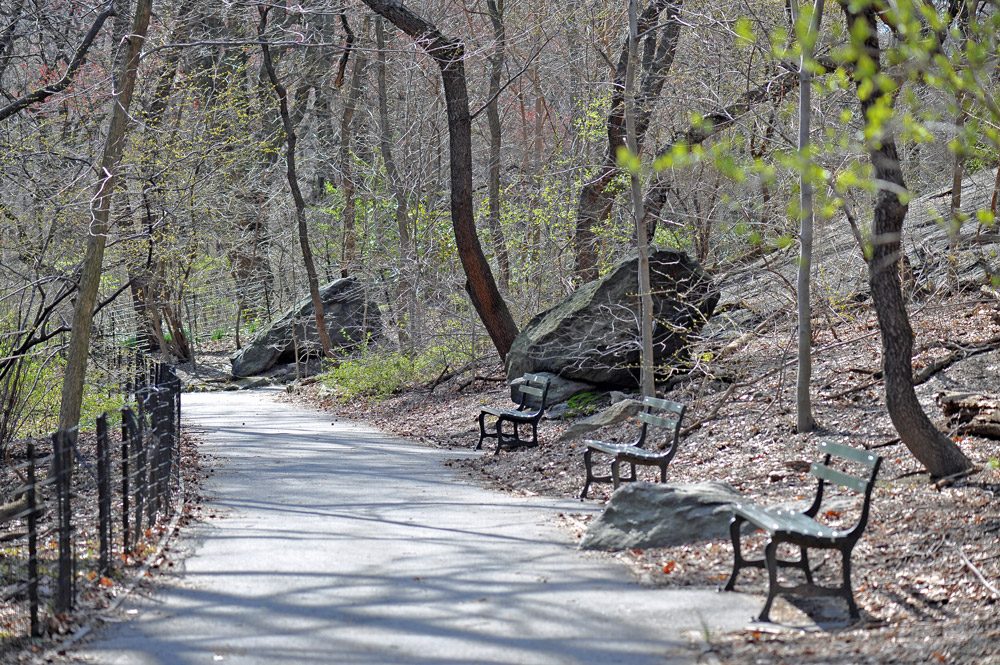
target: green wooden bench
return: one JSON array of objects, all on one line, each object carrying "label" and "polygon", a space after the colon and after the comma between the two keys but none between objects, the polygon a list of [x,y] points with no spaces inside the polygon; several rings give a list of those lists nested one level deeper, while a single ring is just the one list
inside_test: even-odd
[{"label": "green wooden bench", "polygon": [[[517,389],[520,393],[517,407],[513,409],[499,409],[483,406],[478,418],[480,433],[479,440],[475,448],[479,451],[485,438],[496,438],[497,442],[496,455],[503,448],[509,449],[538,446],[537,426],[544,413],[550,382],[549,378],[541,375],[526,373]],[[531,426],[531,438],[521,438],[520,426]],[[505,431],[505,423],[510,425],[511,432]],[[493,420],[491,425],[487,426],[487,419]]]},{"label": "green wooden bench", "polygon": [[[681,421],[686,407],[678,403],[652,397],[644,397],[638,419],[642,424],[638,438],[633,443],[611,443],[593,440],[584,441],[587,447],[584,453],[584,461],[586,469],[586,480],[579,498],[586,498],[591,483],[613,483],[614,488],[618,488],[622,482],[632,482],[636,480],[636,465],[659,467],[661,483],[666,481],[666,469],[678,450]],[[665,450],[651,450],[644,447],[650,426],[666,428],[668,432],[669,444]],[[593,473],[593,455],[596,451],[611,457],[610,475],[598,476]],[[630,463],[631,477],[621,478],[620,466],[622,462]]]},{"label": "green wooden bench", "polygon": [[[750,567],[762,568],[767,571],[769,579],[768,597],[757,620],[769,622],[769,613],[775,596],[791,594],[810,596],[838,596],[846,599],[851,619],[856,619],[859,615],[851,587],[851,553],[868,523],[872,491],[882,461],[880,457],[866,451],[830,442],[821,442],[819,448],[825,455],[823,462],[811,464],[811,472],[818,480],[816,494],[811,506],[803,512],[777,507],[763,507],[750,503],[735,505],[733,517],[730,522],[730,532],[734,550],[733,570],[724,589],[733,590],[740,569]],[[834,484],[863,496],[858,521],[848,528],[833,528],[815,520],[820,513],[824,495],[824,486],[828,483]],[[808,548],[838,549],[842,556],[843,584],[838,587],[825,587],[814,583],[807,555]],[[765,546],[764,558],[751,560],[744,558],[740,545],[740,529],[745,522],[767,533],[771,536]],[[778,567],[798,568],[804,572],[807,583],[795,586],[784,586],[778,583]],[[833,456],[866,467],[867,473],[863,476],[850,475],[829,466]],[[796,560],[786,560],[777,558],[777,549],[781,542],[799,546],[800,557]]]}]

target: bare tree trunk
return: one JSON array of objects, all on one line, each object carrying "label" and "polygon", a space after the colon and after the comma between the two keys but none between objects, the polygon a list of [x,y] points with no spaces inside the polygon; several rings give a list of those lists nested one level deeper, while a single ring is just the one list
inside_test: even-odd
[{"label": "bare tree trunk", "polygon": [[[166,307],[168,303],[157,300],[167,289],[157,277],[159,261],[155,256],[153,209],[150,203],[152,194],[162,189],[156,174],[161,165],[158,146],[155,140],[150,142],[152,149],[143,153],[140,158],[143,185],[142,190],[144,235],[148,246],[144,263],[133,259],[126,261],[126,270],[130,281],[133,307],[137,319],[146,331],[157,343],[164,358],[168,358],[173,351],[166,341],[159,306]],[[160,132],[171,93],[182,53],[182,49],[171,49],[166,54],[156,75],[152,98],[142,115],[144,131],[147,135]],[[175,16],[176,24],[170,39],[175,43],[182,43],[188,40],[192,25],[189,15],[194,5],[194,0],[185,0],[177,7]],[[190,360],[193,354],[185,337],[172,334],[171,340],[178,343],[174,354],[183,362]],[[129,243],[136,247],[132,257],[140,254],[139,237]],[[128,26],[119,26],[116,20],[115,31],[126,33]]]},{"label": "bare tree trunk", "polygon": [[147,32],[153,0],[138,0],[132,28],[122,62],[122,70],[117,76],[110,122],[105,143],[97,189],[91,204],[91,219],[86,253],[79,281],[61,396],[59,428],[74,437],[80,416],[94,309],[98,293],[112,199],[117,180],[137,75],[140,51]]},{"label": "bare tree trunk", "polygon": [[[814,233],[813,188],[810,178],[810,163],[811,79],[812,41],[819,32],[822,18],[823,0],[816,0],[810,16],[808,32],[800,42],[801,56],[798,74],[799,82],[799,132],[798,139],[800,178],[800,253],[797,280],[798,343],[796,404],[797,414],[797,433],[810,432],[816,424],[812,415],[810,394],[812,333],[811,326],[811,274],[813,237]],[[797,0],[791,0],[793,24],[799,22]]]},{"label": "bare tree trunk", "polygon": [[[965,109],[964,94],[960,89],[955,95],[957,108],[955,125],[957,142],[959,146],[955,153],[953,168],[951,207],[951,213],[949,222],[949,238],[952,249],[956,247],[960,236],[962,223],[961,209],[962,184],[964,175],[965,157],[961,149],[961,133],[964,128],[967,114]],[[968,3],[961,0],[957,3],[951,2],[949,8],[950,12],[960,36],[958,41],[960,49],[964,50],[967,44],[967,32],[970,15]]]},{"label": "bare tree trunk", "polygon": [[505,291],[509,291],[511,276],[509,256],[505,238],[500,221],[500,186],[502,131],[499,113],[499,99],[501,76],[505,58],[506,36],[504,21],[504,0],[487,0],[487,6],[494,30],[495,42],[495,49],[490,61],[490,70],[489,101],[486,108],[490,137],[489,162],[489,206],[488,223],[492,234],[494,247],[501,278],[501,284]]},{"label": "bare tree trunk", "polygon": [[447,109],[450,144],[451,213],[456,244],[467,279],[467,287],[472,301],[501,358],[505,359],[517,332],[517,327],[499,291],[478,239],[475,226],[472,192],[471,120],[464,65],[464,45],[443,36],[434,25],[421,18],[396,0],[364,0],[365,4],[416,40],[419,46],[435,60],[441,71]]},{"label": "bare tree trunk", "polygon": [[[655,397],[652,333],[652,301],[648,244],[643,207],[643,194],[638,163],[634,164],[630,170],[630,179],[638,255],[639,322],[641,347],[640,364],[640,383],[642,395],[648,397]],[[638,159],[638,151],[634,89],[635,66],[638,38],[638,14],[635,0],[629,0],[629,26],[628,55],[624,94],[625,106],[626,138],[629,151],[634,158]]]},{"label": "bare tree trunk", "polygon": [[386,76],[386,53],[383,20],[381,16],[375,16],[375,28],[377,48],[377,77],[380,130],[380,147],[388,181],[396,202],[396,220],[399,239],[400,265],[400,274],[398,294],[397,315],[400,331],[400,347],[407,348],[414,340],[414,325],[410,317],[417,311],[412,274],[416,261],[416,255],[409,226],[407,192],[404,186],[391,150],[392,134],[388,112],[388,96]]},{"label": "bare tree trunk", "polygon": [[357,267],[356,197],[353,164],[354,157],[351,152],[352,134],[352,122],[357,109],[360,92],[361,73],[365,66],[364,51],[358,51],[355,59],[350,83],[345,100],[341,124],[340,160],[341,170],[341,188],[344,198],[343,221],[343,261],[341,267],[341,277],[348,277]]},{"label": "bare tree trunk", "polygon": [[991,212],[995,215],[997,211],[998,195],[1000,192],[1000,165],[998,165],[995,180],[993,192],[991,199]]},{"label": "bare tree trunk", "polygon": [[[960,149],[955,151],[953,167],[952,192],[950,206],[951,212],[949,224],[949,239],[952,249],[956,248],[960,236],[962,223],[961,212],[962,198],[961,200],[965,158]],[[957,133],[961,131],[965,124],[966,115],[963,104],[963,96],[960,91],[956,96],[958,107],[955,124]]]},{"label": "bare tree trunk", "polygon": [[[309,241],[304,199],[299,188],[296,170],[295,157],[296,133],[288,110],[287,91],[278,79],[272,61],[269,48],[265,40],[262,44],[263,63],[278,100],[286,141],[286,175],[292,194],[295,207],[298,235],[308,282],[318,334],[324,355],[329,358],[333,353],[332,342],[325,324],[323,303],[319,291],[318,281]],[[260,7],[261,20],[258,29],[258,35],[262,40],[267,22],[268,7]]]},{"label": "bare tree trunk", "polygon": [[[920,405],[914,390],[912,372],[913,333],[905,306],[899,278],[902,227],[908,207],[899,196],[906,188],[894,139],[888,127],[882,125],[880,135],[868,145],[874,172],[874,181],[879,183],[872,224],[872,255],[869,261],[869,280],[873,303],[877,312],[882,342],[882,359],[885,382],[886,404],[890,417],[903,442],[914,456],[935,476],[948,476],[971,468],[971,463],[954,442],[934,427]],[[880,50],[877,33],[875,8],[869,4],[856,13],[846,0],[841,0],[850,35],[863,35],[862,51],[875,64],[876,74],[880,68]],[[869,111],[878,104],[879,96],[870,94],[859,98],[863,117],[869,118]]]}]

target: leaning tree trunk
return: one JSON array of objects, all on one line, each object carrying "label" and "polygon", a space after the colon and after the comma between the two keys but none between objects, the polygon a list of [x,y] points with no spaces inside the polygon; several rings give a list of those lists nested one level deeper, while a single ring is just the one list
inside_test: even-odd
[{"label": "leaning tree trunk", "polygon": [[80,417],[93,316],[99,288],[104,252],[109,225],[111,201],[117,183],[127,127],[130,119],[129,112],[136,82],[140,51],[144,42],[151,14],[152,0],[140,0],[137,5],[131,33],[126,43],[122,70],[116,78],[114,101],[98,179],[97,190],[91,204],[91,218],[86,253],[79,281],[62,389],[59,419],[59,429],[75,436]]},{"label": "leaning tree trunk", "polygon": [[440,68],[446,103],[450,141],[451,214],[457,249],[467,278],[467,287],[472,301],[501,358],[505,358],[518,331],[506,303],[500,294],[495,280],[478,239],[475,225],[472,192],[471,118],[464,66],[464,44],[444,37],[434,25],[420,17],[396,0],[364,0],[366,5],[412,37],[423,50],[434,59]]},{"label": "leaning tree trunk", "polygon": [[[906,188],[894,139],[888,127],[882,127],[876,141],[870,142],[869,151],[874,171],[874,178],[879,187],[876,197],[872,229],[872,254],[869,260],[869,280],[873,303],[877,312],[882,342],[882,359],[885,382],[886,405],[891,419],[904,444],[933,476],[946,476],[959,473],[971,467],[970,461],[953,442],[933,425],[923,410],[915,394],[912,376],[913,335],[903,297],[899,275],[902,227],[908,207],[899,196]],[[846,15],[850,35],[864,35],[863,50],[875,64],[876,74],[879,68],[880,54],[876,26],[876,9],[869,5],[856,14],[844,0],[840,0]],[[878,96],[870,94],[859,98],[864,117],[871,122],[869,113],[878,103]]]},{"label": "leaning tree trunk", "polygon": [[[787,71],[779,76],[743,93],[737,101],[719,110],[705,115],[700,123],[692,125],[675,140],[658,149],[657,160],[669,155],[676,146],[681,145],[689,148],[704,143],[735,125],[737,121],[753,111],[758,105],[768,101],[776,103],[780,101],[798,85],[798,72]],[[668,168],[657,174],[653,182],[649,187],[644,202],[647,234],[650,241],[655,233],[672,185],[672,174]]]}]

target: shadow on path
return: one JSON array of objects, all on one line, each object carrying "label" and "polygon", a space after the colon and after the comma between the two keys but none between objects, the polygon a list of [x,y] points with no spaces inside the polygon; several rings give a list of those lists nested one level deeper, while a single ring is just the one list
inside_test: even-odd
[{"label": "shadow on path", "polygon": [[187,424],[203,427],[204,451],[216,459],[216,470],[205,486],[211,520],[188,528],[177,545],[191,551],[177,576],[164,579],[150,597],[133,600],[134,620],[113,624],[72,656],[82,662],[135,664],[242,663],[519,663],[639,664],[694,661],[683,632],[726,630],[744,625],[758,603],[738,594],[717,595],[714,591],[650,589],[635,584],[625,568],[575,550],[567,533],[551,521],[559,512],[592,510],[578,502],[519,498],[481,489],[456,478],[443,462],[474,453],[439,450],[395,441],[368,428],[330,420],[324,415],[273,401],[270,392],[184,394],[183,411]]}]

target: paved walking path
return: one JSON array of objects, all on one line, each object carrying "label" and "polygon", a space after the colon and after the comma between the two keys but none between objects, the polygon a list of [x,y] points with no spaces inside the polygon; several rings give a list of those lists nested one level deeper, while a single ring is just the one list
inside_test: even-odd
[{"label": "paved walking path", "polygon": [[443,462],[467,454],[402,443],[371,429],[332,421],[331,416],[274,401],[271,391],[184,394],[183,415],[187,426],[200,428],[215,470],[205,487],[211,519],[186,529],[176,545],[190,550],[180,575],[164,578],[151,596],[129,600],[135,619],[109,625],[74,653],[79,661],[130,665],[210,663],[462,664],[655,663],[694,661],[683,632],[744,627],[760,603],[748,597],[705,590],[650,589],[636,585],[624,567],[574,549],[569,533],[553,523],[559,511],[580,512],[593,504],[511,496],[482,489],[455,477]]}]

